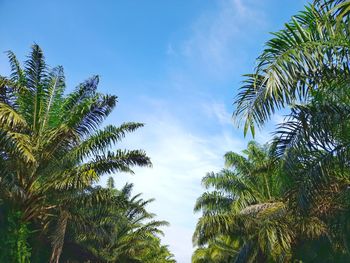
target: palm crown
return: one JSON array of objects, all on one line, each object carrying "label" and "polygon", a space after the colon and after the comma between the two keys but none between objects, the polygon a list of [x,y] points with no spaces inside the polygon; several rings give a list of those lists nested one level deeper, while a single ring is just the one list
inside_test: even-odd
[{"label": "palm crown", "polygon": [[104,175],[122,171],[132,173],[132,166],[151,166],[150,160],[142,150],[115,150],[111,148],[127,134],[143,126],[139,123],[125,123],[119,126],[108,125],[101,129],[99,127],[116,105],[117,97],[112,95],[105,95],[97,92],[98,76],[94,76],[81,84],[71,93],[65,94],[65,81],[62,66],[51,69],[45,64],[43,53],[38,45],[33,45],[32,50],[22,69],[13,52],[8,52],[11,68],[11,78],[1,78],[0,97],[0,169],[1,198],[7,205],[6,210],[21,210],[21,222],[30,222],[44,232],[56,227],[61,234],[56,234],[53,240],[53,251],[51,260],[57,263],[62,250],[65,229],[70,221],[79,220],[83,222],[79,216],[75,216],[76,206],[98,204],[102,200],[107,199],[108,193],[102,190],[93,190],[92,186]]},{"label": "palm crown", "polygon": [[[245,134],[250,130],[254,136],[256,127],[262,127],[276,111],[282,108],[290,108],[285,121],[277,126],[277,131],[268,151],[251,151],[249,145],[245,157],[234,155],[234,169],[206,176],[203,180],[205,186],[211,190],[199,197],[195,209],[202,210],[203,216],[199,219],[194,236],[195,243],[208,254],[225,237],[237,242],[230,242],[228,255],[226,250],[219,251],[225,256],[229,255],[234,262],[289,262],[293,260],[302,260],[308,262],[346,262],[349,258],[349,192],[348,192],[350,169],[348,160],[350,155],[349,112],[349,20],[350,2],[345,0],[316,0],[289,22],[266,43],[266,47],[257,60],[257,67],[253,73],[245,75],[245,82],[236,99],[234,116],[239,123],[243,121]],[[208,262],[225,262],[221,259],[214,260]]]}]

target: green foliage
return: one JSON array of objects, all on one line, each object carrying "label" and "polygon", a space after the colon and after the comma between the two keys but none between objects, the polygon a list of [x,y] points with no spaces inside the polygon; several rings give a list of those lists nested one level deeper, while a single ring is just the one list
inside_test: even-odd
[{"label": "green foliage", "polygon": [[27,223],[23,222],[22,221],[21,211],[14,212],[12,210],[5,219],[5,222],[2,222],[0,244],[1,244],[0,253],[0,261],[3,262],[26,263],[30,262],[31,250],[29,246],[28,241],[30,234],[29,228]]},{"label": "green foliage", "polygon": [[[293,234],[290,228],[291,219],[287,211],[283,198],[283,192],[279,181],[280,175],[280,163],[270,156],[272,149],[266,146],[261,146],[253,142],[250,142],[244,156],[231,152],[225,153],[225,163],[227,168],[218,173],[210,173],[201,181],[208,191],[198,198],[194,211],[202,211],[202,215],[197,224],[193,239],[195,244],[201,247],[197,251],[198,255],[194,255],[193,262],[202,262],[197,259],[201,254],[211,258],[208,262],[226,262],[227,257],[235,259],[239,262],[255,262],[259,257],[275,261],[278,257],[288,258],[291,250],[291,241]],[[220,240],[229,240],[225,250],[218,248],[216,243],[222,243]],[[270,252],[273,246],[273,253]]]},{"label": "green foliage", "polygon": [[[284,122],[277,126],[274,140],[267,147],[256,147],[251,142],[243,156],[230,153],[225,154],[225,162],[230,169],[225,169],[218,173],[211,173],[203,179],[204,186],[209,190],[198,199],[195,209],[203,214],[198,222],[194,237],[195,244],[200,246],[194,256],[193,262],[201,262],[196,260],[196,254],[211,255],[215,242],[223,237],[237,241],[231,247],[233,262],[348,262],[350,258],[349,244],[350,228],[350,201],[349,197],[350,169],[349,161],[350,153],[349,115],[350,46],[349,37],[349,0],[316,0],[288,22],[282,30],[274,34],[257,60],[256,70],[251,74],[246,75],[245,83],[237,97],[235,113],[236,120],[244,122],[244,134],[250,129],[254,136],[255,126],[262,127],[276,111],[287,106],[291,111],[286,117]],[[208,257],[203,262],[228,262],[222,258]],[[218,255],[225,256],[225,251],[218,251]]]},{"label": "green foliage", "polygon": [[313,5],[307,6],[305,11],[299,13],[289,22],[285,24],[285,28],[278,32],[273,34],[273,38],[266,43],[266,47],[257,60],[257,66],[254,73],[246,75],[245,84],[242,88],[235,102],[236,107],[235,114],[238,123],[243,119],[245,134],[249,128],[253,131],[255,126],[261,127],[275,111],[283,107],[292,106],[300,101],[308,101],[317,91],[328,90],[332,81],[348,81],[350,71],[348,58],[350,43],[348,38],[349,32],[347,15],[344,23],[337,19],[339,13],[335,11],[335,17],[331,11],[337,3],[348,1],[325,1],[319,0]]},{"label": "green foliage", "polygon": [[168,222],[162,221],[154,220],[154,215],[146,211],[146,206],[154,200],[144,200],[140,198],[140,194],[132,196],[132,191],[133,185],[127,184],[120,190],[110,188],[104,189],[95,189],[95,191],[103,191],[110,196],[111,203],[107,206],[98,207],[94,206],[89,209],[76,207],[77,213],[82,215],[91,223],[83,226],[84,222],[79,222],[79,224],[72,224],[67,226],[67,233],[65,240],[64,252],[62,256],[64,260],[91,260],[100,262],[174,262],[168,249],[160,244],[159,234],[163,234],[159,227],[167,226]]},{"label": "green foliage", "polygon": [[110,189],[114,189],[115,185],[114,187],[114,181],[113,177],[109,177],[107,181],[107,187]]},{"label": "green foliage", "polygon": [[[78,85],[71,93],[66,93],[65,77],[62,66],[51,68],[46,65],[43,52],[38,45],[33,45],[30,53],[22,68],[15,55],[11,51],[7,52],[11,69],[10,77],[0,77],[0,200],[0,211],[3,218],[2,222],[8,222],[7,232],[11,230],[11,234],[4,249],[8,253],[16,253],[19,262],[29,261],[34,262],[60,262],[62,257],[69,261],[71,257],[81,261],[106,262],[116,260],[118,253],[126,253],[126,249],[136,250],[136,244],[134,239],[138,232],[143,235],[152,237],[161,232],[160,227],[167,224],[162,221],[147,221],[154,217],[143,208],[149,201],[133,199],[128,201],[129,196],[121,196],[111,180],[107,189],[95,186],[102,176],[120,172],[133,173],[133,167],[151,167],[151,161],[143,150],[132,150],[114,149],[116,145],[129,133],[141,128],[144,124],[129,122],[119,126],[111,125],[100,128],[103,122],[111,113],[117,102],[117,96],[101,94],[97,90],[100,77],[94,76]],[[109,246],[118,248],[122,252],[101,255],[103,240],[107,239]],[[92,233],[95,243],[87,243],[86,233]],[[21,218],[13,217],[10,211],[19,211]],[[28,232],[29,225],[32,231]],[[15,262],[8,260],[4,262]]]}]

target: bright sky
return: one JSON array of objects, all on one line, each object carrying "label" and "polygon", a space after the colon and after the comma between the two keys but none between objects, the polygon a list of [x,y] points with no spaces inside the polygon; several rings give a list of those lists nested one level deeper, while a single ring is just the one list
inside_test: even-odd
[{"label": "bright sky", "polygon": [[[127,138],[120,147],[145,149],[152,159],[154,168],[136,169],[136,175],[114,175],[118,185],[122,185],[127,181],[135,183],[135,193],[142,192],[145,198],[157,198],[150,208],[160,219],[165,219],[172,225],[165,230],[164,244],[169,244],[179,263],[189,263],[193,249],[191,240],[197,216],[193,214],[194,201],[202,192],[200,181],[206,172],[219,170],[223,163],[222,157],[227,150],[239,151],[244,148],[249,138],[244,139],[242,130],[234,127],[230,119],[233,109],[232,102],[242,79],[241,75],[252,71],[254,62],[270,32],[280,29],[286,21],[306,4],[307,0],[172,0],[135,1],[129,0],[49,0],[0,0],[0,36],[0,74],[8,73],[7,57],[2,52],[10,49],[15,52],[22,62],[34,42],[42,47],[51,66],[63,65],[69,89],[94,74],[100,74],[100,91],[118,95],[120,103],[106,123],[119,124],[125,121],[144,122],[146,126]],[[262,142],[271,136],[265,129],[256,138]],[[275,116],[271,124],[279,122],[282,116]]]}]

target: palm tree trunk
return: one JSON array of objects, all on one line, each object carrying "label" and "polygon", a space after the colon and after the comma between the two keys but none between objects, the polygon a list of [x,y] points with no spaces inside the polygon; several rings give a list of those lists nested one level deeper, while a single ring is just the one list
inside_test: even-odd
[{"label": "palm tree trunk", "polygon": [[59,219],[58,220],[56,232],[53,238],[52,245],[53,246],[52,253],[50,261],[50,263],[59,263],[59,259],[62,252],[63,247],[64,243],[65,234],[67,226],[68,217],[68,213],[64,211],[62,211]]}]

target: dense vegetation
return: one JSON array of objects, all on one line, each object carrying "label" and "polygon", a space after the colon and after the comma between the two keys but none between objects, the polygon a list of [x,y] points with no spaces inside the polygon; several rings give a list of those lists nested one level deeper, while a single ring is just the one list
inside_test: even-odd
[{"label": "dense vegetation", "polygon": [[273,141],[263,146],[251,141],[242,155],[231,152],[226,153],[225,160],[226,168],[217,173],[209,173],[203,180],[203,184],[207,190],[198,199],[194,210],[202,212],[193,237],[194,244],[198,246],[192,257],[193,263],[208,262],[350,262],[350,132],[350,94],[349,90],[350,76],[350,2],[345,0],[316,0],[288,22],[282,30],[274,34],[257,60],[257,67],[253,73],[245,75],[245,82],[237,97],[234,116],[239,123],[243,121],[245,134],[250,130],[254,136],[256,127],[261,128],[277,110],[285,108],[289,111],[284,122],[277,126]]},{"label": "dense vegetation", "polygon": [[[253,73],[245,75],[245,81],[236,98],[234,117],[238,124],[243,126],[243,134],[250,132],[254,135],[281,108],[288,112],[283,123],[277,125],[273,140],[263,146],[251,140],[243,153],[227,152],[224,156],[225,167],[221,171],[208,173],[202,180],[205,191],[197,200],[194,211],[201,213],[193,237],[196,249],[192,257],[192,263],[260,262],[350,262],[350,20],[350,0],[315,0],[287,23],[281,31],[274,33],[257,60],[257,66]],[[133,173],[133,167],[148,167],[152,164],[144,151],[113,149],[126,135],[142,127],[141,123],[124,123],[119,126],[112,125],[102,126],[103,122],[111,113],[117,102],[117,96],[101,94],[97,90],[99,79],[97,75],[80,84],[71,92],[66,92],[65,79],[62,67],[51,68],[46,65],[43,53],[38,44],[33,46],[27,59],[22,66],[13,53],[7,52],[12,74],[0,77],[0,262],[82,262],[169,263],[175,262],[168,248],[161,244],[162,227],[169,223],[157,219],[146,207],[152,200],[144,200],[141,194],[132,194],[133,184],[127,184],[119,190],[115,187],[113,177],[109,177],[106,188],[98,185],[100,177],[120,172]]]},{"label": "dense vegetation", "polygon": [[43,53],[38,45],[34,45],[29,56],[22,67],[12,52],[8,52],[12,75],[0,79],[0,262],[144,262],[149,263],[174,262],[173,257],[166,246],[161,245],[159,237],[161,229],[167,222],[155,220],[155,215],[147,211],[146,205],[153,200],[143,200],[140,195],[132,195],[132,185],[127,184],[123,189],[115,189],[113,179],[108,179],[108,187],[104,188],[96,184],[103,175],[119,172],[132,173],[133,166],[151,166],[150,160],[142,150],[126,150],[112,149],[128,133],[143,126],[139,123],[125,123],[119,126],[109,125],[101,128],[102,123],[115,107],[117,100],[116,96],[97,93],[98,76],[93,77],[82,83],[71,93],[65,93],[65,80],[62,67],[50,68],[45,64]]}]

